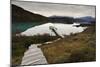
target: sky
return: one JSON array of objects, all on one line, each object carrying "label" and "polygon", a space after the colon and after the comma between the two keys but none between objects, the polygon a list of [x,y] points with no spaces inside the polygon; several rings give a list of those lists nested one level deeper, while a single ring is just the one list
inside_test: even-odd
[{"label": "sky", "polygon": [[36,2],[32,1],[34,2],[30,1],[16,1],[12,0],[11,3],[21,7],[24,8],[24,9],[37,14],[40,14],[47,17],[51,16],[55,16],[53,15],[58,16],[64,16],[79,17],[90,16],[95,17],[95,6],[90,6],[82,5],[78,5],[64,4],[49,3]]}]

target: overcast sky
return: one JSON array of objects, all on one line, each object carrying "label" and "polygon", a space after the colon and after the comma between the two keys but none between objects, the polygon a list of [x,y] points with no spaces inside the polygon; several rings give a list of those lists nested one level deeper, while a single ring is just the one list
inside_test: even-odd
[{"label": "overcast sky", "polygon": [[95,6],[91,6],[77,5],[71,5],[65,4],[67,5],[63,4],[48,3],[34,2],[30,1],[32,2],[26,1],[12,1],[11,3],[19,6],[25,9],[26,10],[30,11],[34,13],[40,14],[48,17],[49,16],[55,15],[62,16],[68,16],[77,17],[90,16],[95,17]]}]

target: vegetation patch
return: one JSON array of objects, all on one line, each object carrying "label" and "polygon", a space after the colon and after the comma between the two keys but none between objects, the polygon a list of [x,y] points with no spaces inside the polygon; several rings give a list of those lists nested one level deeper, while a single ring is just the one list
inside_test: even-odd
[{"label": "vegetation patch", "polygon": [[82,62],[95,61],[96,59],[96,53],[95,55],[96,51],[96,44],[95,40],[96,41],[95,26],[89,26],[86,30],[80,33],[76,34],[71,34],[70,36],[66,36],[63,40],[62,38],[61,40],[51,44],[45,45],[40,46],[43,51],[44,54],[48,62],[48,63],[52,64],[57,63],[65,63],[78,62]]},{"label": "vegetation patch", "polygon": [[12,63],[13,65],[17,65],[21,64],[22,57],[24,56],[24,53],[28,48],[31,44],[43,43],[53,40],[57,39],[59,37],[53,36],[51,36],[47,34],[43,35],[39,35],[33,36],[17,36],[13,35],[12,38]]}]

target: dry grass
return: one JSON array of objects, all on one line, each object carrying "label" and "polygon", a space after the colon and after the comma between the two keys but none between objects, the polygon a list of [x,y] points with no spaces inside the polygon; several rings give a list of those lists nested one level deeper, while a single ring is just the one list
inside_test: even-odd
[{"label": "dry grass", "polygon": [[[95,54],[96,50],[95,37],[95,27],[89,27],[88,29],[81,33],[75,34],[71,34],[70,36],[66,36],[65,38],[51,44],[43,45],[39,47],[42,49],[42,50],[48,62],[48,63],[52,64],[50,63],[63,63],[68,62],[66,63],[73,62],[78,62],[91,61],[95,61],[96,59]],[[25,36],[21,37],[19,37],[13,36],[12,39],[12,64],[15,65],[20,65],[22,57],[23,57],[24,53],[31,44],[36,43],[42,43],[53,40],[57,39],[57,37],[43,36],[26,37]]]},{"label": "dry grass", "polygon": [[62,63],[69,62],[67,63],[72,62],[82,62],[91,61],[95,61],[96,59],[95,54],[96,50],[95,37],[95,27],[89,27],[88,29],[81,33],[77,34],[73,34],[70,36],[65,36],[67,37],[57,42],[50,44],[46,45],[42,45],[41,48],[42,49],[45,56],[47,60],[50,64],[55,63]]},{"label": "dry grass", "polygon": [[40,36],[42,35],[32,36],[19,36],[21,37],[13,35],[12,38],[12,61],[11,61],[13,65],[20,65],[21,63],[22,58],[24,55],[25,50],[26,51],[31,44],[43,43],[49,41],[57,39],[57,37],[53,36],[52,37],[49,35],[44,35]]}]

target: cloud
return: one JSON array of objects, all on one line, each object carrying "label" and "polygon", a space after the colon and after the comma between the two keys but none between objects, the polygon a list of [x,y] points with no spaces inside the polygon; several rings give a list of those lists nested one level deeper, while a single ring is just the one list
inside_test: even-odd
[{"label": "cloud", "polygon": [[91,6],[81,5],[74,5],[68,4],[64,5],[66,4],[62,4],[48,3],[35,2],[27,1],[12,1],[11,3],[19,6],[25,9],[26,10],[31,11],[31,12],[40,14],[46,16],[58,15],[63,16],[71,16],[75,17],[90,16],[95,17],[95,6]]}]

